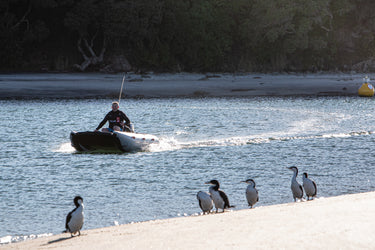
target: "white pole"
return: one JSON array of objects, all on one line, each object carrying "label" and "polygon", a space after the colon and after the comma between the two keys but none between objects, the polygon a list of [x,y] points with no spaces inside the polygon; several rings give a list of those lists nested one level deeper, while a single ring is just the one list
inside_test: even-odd
[{"label": "white pole", "polygon": [[120,103],[122,93],[124,81],[125,81],[125,74],[123,77],[120,93],[119,96],[119,101],[118,102]]}]

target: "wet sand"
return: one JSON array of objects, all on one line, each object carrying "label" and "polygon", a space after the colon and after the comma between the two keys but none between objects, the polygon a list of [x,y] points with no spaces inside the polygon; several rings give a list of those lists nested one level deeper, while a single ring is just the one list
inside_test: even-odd
[{"label": "wet sand", "polygon": [[264,249],[375,249],[375,243],[374,231],[375,225],[375,192],[364,193],[317,199],[312,201],[292,203],[260,207],[223,213],[152,221],[88,230],[83,230],[81,236],[71,238],[69,234],[62,234],[1,246],[5,249],[143,249]]},{"label": "wet sand", "polygon": [[[123,92],[123,97],[134,98],[158,98],[181,97],[241,97],[264,96],[352,96],[357,95],[358,89],[363,82],[364,75],[360,74],[246,74],[239,75],[227,74],[192,74],[182,73],[176,74],[127,75]],[[121,86],[123,75],[96,74],[20,74],[14,75],[10,74],[0,75],[0,99],[57,98],[118,98]]]}]

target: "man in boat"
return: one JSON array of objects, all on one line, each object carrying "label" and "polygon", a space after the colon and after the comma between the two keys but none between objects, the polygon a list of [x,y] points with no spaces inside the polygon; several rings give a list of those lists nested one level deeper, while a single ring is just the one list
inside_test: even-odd
[{"label": "man in boat", "polygon": [[103,119],[95,130],[97,132],[108,120],[109,124],[109,128],[103,128],[102,131],[103,132],[125,131],[130,132],[130,122],[129,118],[125,115],[125,113],[120,110],[119,109],[119,103],[115,101],[115,102],[112,103],[112,111],[108,112],[104,119]]}]

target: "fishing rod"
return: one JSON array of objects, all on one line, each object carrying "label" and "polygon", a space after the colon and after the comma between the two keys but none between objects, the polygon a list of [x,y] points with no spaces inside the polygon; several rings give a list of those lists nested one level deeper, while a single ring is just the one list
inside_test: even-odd
[{"label": "fishing rod", "polygon": [[124,74],[121,86],[119,97],[118,103],[120,104],[121,97],[123,89],[123,85],[125,80],[126,74]]},{"label": "fishing rod", "polygon": [[[120,104],[121,97],[123,89],[123,85],[126,77],[126,74],[124,74],[121,86],[119,97],[118,103]],[[130,122],[128,129],[129,127],[130,132],[133,132],[134,134],[134,125],[131,123]],[[123,126],[127,127],[126,125]]]}]

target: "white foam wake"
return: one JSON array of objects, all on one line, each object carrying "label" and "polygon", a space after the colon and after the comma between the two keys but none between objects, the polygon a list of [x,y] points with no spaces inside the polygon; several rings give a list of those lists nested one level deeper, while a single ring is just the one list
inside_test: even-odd
[{"label": "white foam wake", "polygon": [[342,138],[354,137],[359,136],[365,136],[370,135],[374,133],[373,131],[356,131],[358,132],[340,133],[330,133],[317,135],[295,136],[279,136],[276,134],[267,134],[247,136],[237,137],[233,137],[218,139],[207,140],[203,140],[184,142],[180,142],[174,138],[160,138],[160,144],[154,144],[150,147],[149,151],[154,152],[177,150],[186,148],[207,147],[237,146],[240,146],[250,144],[258,144],[269,143],[275,141],[307,140],[312,139]]},{"label": "white foam wake", "polygon": [[64,143],[59,146],[60,147],[54,150],[53,151],[53,152],[66,153],[72,153],[76,151],[71,145],[70,141],[69,143]]},{"label": "white foam wake", "polygon": [[[177,139],[173,137],[159,137],[159,144],[151,144],[147,151],[152,152],[156,152],[171,151],[183,149],[187,148],[208,147],[242,146],[248,144],[258,144],[269,143],[273,141],[279,141],[302,140],[326,138],[345,138],[359,136],[365,136],[373,134],[375,132],[371,131],[353,131],[355,132],[343,133],[331,133],[316,135],[297,136],[289,135],[282,135],[275,133],[257,135],[234,137],[215,139],[202,140],[190,141],[186,141],[182,142]],[[70,143],[63,143],[56,149],[52,152],[67,153],[71,153],[75,152],[75,150]]]}]

